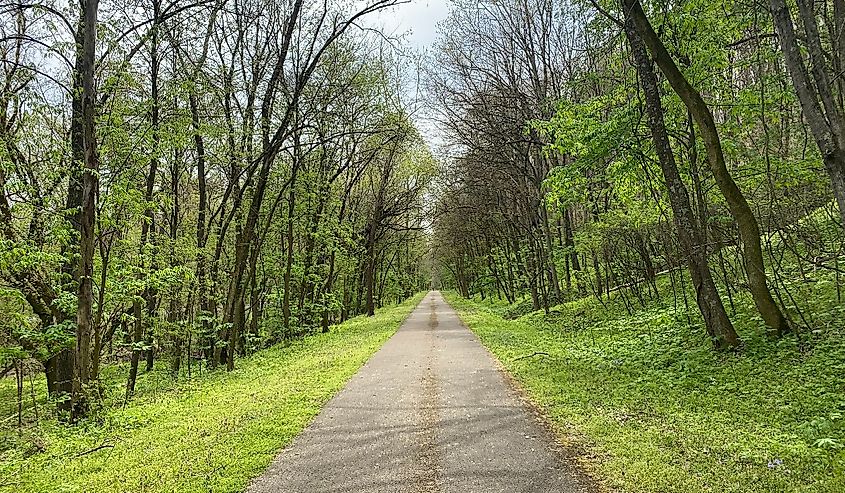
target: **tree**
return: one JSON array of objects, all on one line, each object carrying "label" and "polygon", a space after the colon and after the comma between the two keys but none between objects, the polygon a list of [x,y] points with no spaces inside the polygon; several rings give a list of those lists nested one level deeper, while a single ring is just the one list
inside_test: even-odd
[{"label": "tree", "polygon": [[763,258],[759,225],[744,195],[737,185],[726,166],[721,141],[711,111],[699,93],[690,84],[679,69],[653,29],[638,0],[622,0],[622,6],[626,16],[630,16],[640,36],[672,87],[687,107],[698,126],[707,151],[708,160],[717,185],[725,198],[731,213],[737,224],[742,244],[749,287],[757,309],[767,325],[779,335],[789,330],[788,322],[773,298],[769,288]]},{"label": "tree", "polygon": [[663,111],[658,84],[645,48],[638,34],[630,15],[625,15],[624,28],[636,65],[643,91],[650,130],[671,203],[674,220],[682,248],[686,256],[696,295],[696,300],[708,333],[717,348],[735,347],[740,343],[737,334],[727,314],[712,277],[707,258],[707,248],[704,242],[689,199],[689,193],[680,176],[663,119]]},{"label": "tree", "polygon": [[[420,142],[401,102],[393,70],[398,61],[384,55],[383,39],[357,26],[361,18],[396,3],[379,0],[364,4],[288,2],[197,2],[152,0],[127,7],[109,2],[81,3],[73,18],[45,3],[12,5],[15,22],[2,24],[2,149],[0,153],[0,212],[3,218],[0,247],[0,287],[25,302],[38,321],[24,353],[43,362],[49,390],[65,417],[80,419],[88,402],[100,396],[100,368],[125,357],[129,360],[125,399],[135,394],[144,357],[148,371],[158,358],[168,363],[174,379],[190,373],[192,363],[201,353],[210,366],[234,367],[237,358],[280,340],[322,330],[364,309],[354,301],[364,291],[364,265],[372,275],[372,306],[407,298],[425,283],[418,263],[427,238],[420,216],[428,178],[410,179],[408,162],[419,159]],[[365,263],[364,229],[372,220],[373,200],[365,184],[384,170],[387,138],[397,127],[390,121],[404,121],[403,136],[392,161],[372,257]],[[39,70],[49,64],[66,70]]]},{"label": "tree", "polygon": [[[845,124],[840,96],[838,103],[833,81],[837,81],[836,88],[841,96],[843,82],[831,72],[822,44],[813,3],[803,0],[797,0],[799,15],[804,27],[812,76],[810,79],[798,42],[791,14],[784,0],[769,0],[773,21],[789,72],[804,115],[822,156],[825,167],[830,178],[835,198],[838,203],[841,223],[845,225]],[[832,31],[830,52],[834,60],[834,73],[841,73],[845,53],[842,36],[845,25],[845,8],[840,1],[833,1],[834,18],[829,20]]]}]

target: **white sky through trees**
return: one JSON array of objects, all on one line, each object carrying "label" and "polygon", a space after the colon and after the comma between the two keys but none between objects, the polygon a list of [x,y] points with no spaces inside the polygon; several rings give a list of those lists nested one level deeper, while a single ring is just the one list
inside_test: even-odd
[{"label": "white sky through trees", "polygon": [[403,76],[403,98],[418,129],[433,149],[439,148],[441,140],[430,116],[430,109],[425,106],[425,95],[417,84],[418,76],[416,64],[421,56],[431,52],[438,37],[438,25],[448,17],[452,3],[448,0],[411,0],[392,8],[383,10],[372,17],[367,23],[384,33],[386,37],[399,40],[398,45],[404,56],[408,57],[408,65]]},{"label": "white sky through trees", "polygon": [[397,36],[407,33],[407,41],[410,46],[418,51],[430,48],[436,39],[437,33],[437,24],[446,18],[449,12],[450,1],[446,0],[412,0],[396,7],[380,12],[377,16],[377,23],[384,27],[385,34],[389,36]]}]

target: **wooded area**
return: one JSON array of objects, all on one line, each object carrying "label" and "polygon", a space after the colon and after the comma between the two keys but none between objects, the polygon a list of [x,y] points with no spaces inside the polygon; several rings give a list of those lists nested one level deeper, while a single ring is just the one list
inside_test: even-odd
[{"label": "wooded area", "polygon": [[843,115],[845,111],[845,3],[840,0],[751,1],[525,0],[458,2],[446,22],[427,77],[448,150],[433,226],[432,256],[437,283],[460,293],[446,298],[565,438],[589,450],[587,466],[610,490],[640,492],[836,492],[843,489],[845,454],[843,263]]},{"label": "wooded area", "polygon": [[422,272],[424,192],[436,170],[435,162],[408,116],[399,89],[398,63],[382,38],[361,28],[360,20],[396,2],[381,0],[361,4],[254,1],[143,1],[130,3],[87,0],[69,7],[55,2],[3,4],[0,200],[3,228],[0,250],[1,371],[25,375],[24,363],[39,362],[64,420],[83,415],[97,395],[100,369],[110,361],[130,359],[125,399],[132,397],[139,371],[152,369],[156,359],[167,360],[174,378],[190,370],[192,359],[233,370],[237,358],[269,345],[313,330],[328,331],[331,325],[363,312],[372,315],[376,306],[402,301],[426,286],[428,275]]},{"label": "wooded area", "polygon": [[[839,492],[845,469],[845,303],[845,76],[845,0],[451,0],[434,44],[419,52],[375,21],[409,6],[405,0],[79,0],[0,1],[0,398],[1,466],[26,472],[29,491],[51,489],[59,471],[78,467],[55,451],[93,454],[127,435],[129,444],[150,432],[150,462],[164,470],[160,490],[225,484],[219,491],[241,491],[403,322],[427,289],[444,289],[443,332],[464,330],[458,314],[561,430],[577,430],[615,485],[635,491],[808,491]],[[111,466],[133,470],[134,488],[157,475],[126,447],[112,461],[93,459],[74,484],[103,486],[123,474]],[[191,436],[214,457],[183,478],[166,451],[174,429]],[[432,363],[420,374],[425,387],[426,447],[436,448],[438,368]],[[204,426],[186,429],[162,402],[184,412],[191,402],[209,406]],[[253,461],[228,455],[238,427]],[[424,457],[431,485],[437,483],[434,453]],[[233,422],[215,396],[235,400]],[[191,444],[179,449],[194,462],[201,454]],[[261,402],[250,400],[249,386],[262,385]],[[434,301],[426,338],[438,328]]]},{"label": "wooded area", "polygon": [[[559,303],[590,295],[602,302],[615,292],[624,299],[630,313],[667,294],[685,305],[696,304],[707,334],[716,348],[736,348],[743,343],[732,322],[737,306],[750,299],[762,324],[775,338],[791,334],[801,339],[840,322],[843,201],[841,144],[843,119],[842,35],[845,30],[845,3],[798,0],[797,11],[776,0],[766,7],[757,2],[567,2],[531,0],[488,3],[461,2],[447,22],[431,80],[454,156],[447,169],[448,186],[437,207],[434,249],[446,284],[452,284],[465,296],[495,296],[513,303],[528,293],[531,310],[549,310]],[[662,292],[657,278],[668,274],[671,293]],[[692,280],[693,299],[687,298],[686,275]]]}]

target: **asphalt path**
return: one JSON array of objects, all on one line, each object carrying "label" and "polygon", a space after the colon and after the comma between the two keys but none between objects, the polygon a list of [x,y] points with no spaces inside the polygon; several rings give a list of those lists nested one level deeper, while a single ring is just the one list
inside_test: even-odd
[{"label": "asphalt path", "polygon": [[492,357],[437,291],[431,291],[392,337],[327,405],[302,434],[298,436],[250,486],[248,493],[375,492],[548,492],[577,493],[594,491],[588,479],[578,472],[571,458],[509,383]]}]

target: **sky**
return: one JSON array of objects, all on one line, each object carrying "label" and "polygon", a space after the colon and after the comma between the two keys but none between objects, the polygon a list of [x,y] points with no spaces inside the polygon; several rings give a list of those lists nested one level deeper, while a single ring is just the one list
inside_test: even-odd
[{"label": "sky", "polygon": [[378,13],[375,22],[381,25],[388,36],[399,36],[407,33],[407,41],[412,48],[419,50],[430,48],[436,39],[437,35],[437,23],[445,19],[449,11],[449,0],[410,0],[409,2]]},{"label": "sky", "polygon": [[[423,53],[431,50],[438,37],[437,25],[448,17],[451,4],[449,0],[412,0],[397,6],[377,13],[370,21],[370,25],[382,31],[389,38],[401,38],[403,47],[408,48],[418,53]],[[419,94],[416,84],[416,73],[408,73],[405,89],[406,95],[404,99],[412,106],[411,117],[423,137],[433,150],[441,146],[442,138],[430,116],[430,108],[426,108],[416,99],[423,95]]]}]

